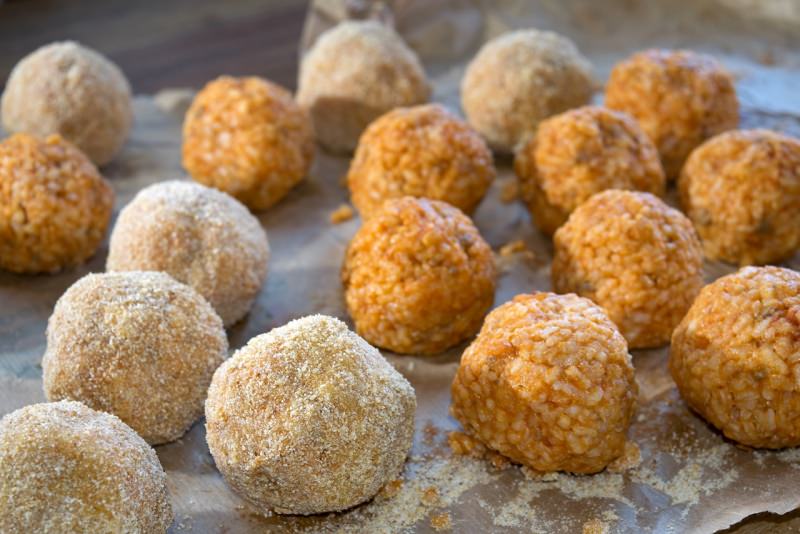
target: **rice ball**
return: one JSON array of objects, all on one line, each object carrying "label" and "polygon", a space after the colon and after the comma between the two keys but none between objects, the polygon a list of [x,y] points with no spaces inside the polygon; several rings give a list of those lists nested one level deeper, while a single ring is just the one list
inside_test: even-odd
[{"label": "rice ball", "polygon": [[668,206],[650,193],[610,190],[595,195],[575,210],[564,225],[555,233],[552,272],[553,288],[559,293],[574,293],[588,298],[603,307],[624,336],[631,348],[657,347],[667,343],[675,327],[683,317],[703,285],[703,262],[701,244],[689,220],[680,212]]},{"label": "rice ball", "polygon": [[207,440],[217,466],[235,491],[261,513],[313,514],[343,510],[369,500],[387,483],[399,476],[412,443],[416,402],[414,389],[376,350],[338,320],[327,316],[315,315],[296,320],[252,339],[215,372],[206,404]]},{"label": "rice ball", "polygon": [[430,90],[423,67],[416,55],[393,29],[375,21],[344,21],[323,33],[301,61],[298,84],[297,100],[311,115],[317,142],[332,152],[353,152],[361,134],[373,120],[394,108],[424,103],[429,99]]},{"label": "rice ball", "polygon": [[358,333],[374,345],[399,353],[416,354],[436,354],[463,341],[476,333],[493,302],[496,272],[492,251],[468,217],[455,208],[443,202],[411,197],[403,197],[385,202],[380,210],[361,227],[348,246],[342,271],[346,305]]}]

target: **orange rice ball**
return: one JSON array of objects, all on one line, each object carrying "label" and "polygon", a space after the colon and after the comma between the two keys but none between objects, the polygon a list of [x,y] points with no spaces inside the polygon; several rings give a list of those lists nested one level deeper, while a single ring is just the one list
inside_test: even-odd
[{"label": "orange rice ball", "polygon": [[416,105],[428,101],[430,90],[422,65],[416,55],[393,29],[376,21],[344,21],[323,33],[302,60],[299,74],[297,100],[311,114],[317,141],[332,152],[353,152],[361,134],[372,121],[396,107]]},{"label": "orange rice ball", "polygon": [[254,210],[265,210],[279,201],[308,173],[313,158],[313,137],[311,123],[306,113],[298,107],[287,90],[266,80],[255,77],[236,78],[223,76],[206,85],[195,98],[186,115],[183,127],[183,165],[192,177],[198,182],[224,191]]},{"label": "orange rice ball", "polygon": [[407,195],[445,201],[467,213],[472,212],[485,194],[495,176],[492,154],[478,133],[437,103],[407,108],[399,108],[384,115],[371,124],[361,138],[348,174],[348,182],[353,202],[363,218],[371,216],[388,199]]},{"label": "orange rice ball", "polygon": [[633,55],[613,68],[605,90],[605,106],[627,113],[636,119],[658,149],[667,177],[676,179],[684,162],[693,149],[712,136],[737,127],[739,120],[739,107],[732,77],[713,57],[685,50],[647,50]]},{"label": "orange rice ball", "polygon": [[589,103],[593,92],[591,66],[572,41],[556,33],[531,29],[509,32],[485,44],[468,66],[461,84],[462,106],[470,124],[483,135],[493,149],[503,152],[511,152],[526,136],[534,133],[540,121],[550,116]]},{"label": "orange rice ball", "polygon": [[0,142],[0,268],[17,273],[32,273],[53,272],[82,263],[94,254],[104,235],[112,213],[114,194],[111,187],[85,155],[57,134],[42,140],[26,134],[16,134]]},{"label": "orange rice ball", "polygon": [[800,328],[800,274],[792,270],[775,267],[746,267],[733,274],[721,278],[703,288],[689,311],[673,334],[669,364],[671,373],[683,398],[691,408],[731,439],[748,446],[770,448],[794,447],[800,445],[800,342],[797,335]]},{"label": "orange rice ball", "polygon": [[168,492],[166,475],[153,449],[129,427],[113,415],[93,410],[78,402],[63,401],[30,405],[13,412],[0,419],[0,533],[121,533],[164,534],[172,523],[173,513]]},{"label": "orange rice ball", "polygon": [[555,233],[552,272],[553,288],[560,293],[574,293],[589,298],[604,308],[632,348],[656,347],[667,343],[675,327],[681,320],[703,285],[703,262],[701,244],[689,220],[679,211],[671,208],[650,193],[610,190],[595,195],[573,212],[566,223]]},{"label": "orange rice ball", "polygon": [[438,353],[465,340],[477,331],[486,313],[493,303],[496,273],[492,251],[469,218],[457,209],[443,202],[411,197],[388,200],[378,212],[361,227],[348,246],[342,272],[346,304],[358,332],[371,343],[398,353],[421,354]]},{"label": "orange rice ball", "polygon": [[521,295],[495,309],[488,315],[478,336],[464,353],[452,385],[452,414],[463,426],[465,431],[491,449],[517,462],[542,472],[561,471],[576,473],[593,473],[601,471],[624,452],[627,431],[635,408],[637,390],[632,362],[624,339],[603,310],[588,300],[574,295],[563,295],[541,292],[529,295]]},{"label": "orange rice ball", "polygon": [[694,224],[700,236],[707,257],[742,265],[773,263],[789,258],[800,248],[800,140],[766,130],[729,131],[712,138],[694,151],[685,165],[678,184],[683,208]]},{"label": "orange rice ball", "polygon": [[568,111],[541,122],[536,134],[520,145],[516,152],[514,167],[521,184],[522,195],[535,222],[546,234],[551,234],[566,221],[570,213],[595,193],[609,189],[642,190],[662,197],[665,189],[665,178],[655,147],[635,121],[625,114],[597,106],[588,106]]}]

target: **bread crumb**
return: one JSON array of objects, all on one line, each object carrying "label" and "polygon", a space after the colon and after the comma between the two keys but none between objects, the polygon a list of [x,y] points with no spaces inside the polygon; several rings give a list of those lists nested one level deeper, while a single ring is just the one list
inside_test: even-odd
[{"label": "bread crumb", "polygon": [[508,204],[516,201],[519,197],[519,181],[515,178],[514,178],[504,180],[500,187],[500,198],[501,202]]},{"label": "bread crumb", "polygon": [[381,489],[378,494],[379,497],[385,499],[390,499],[398,495],[402,488],[404,483],[403,479],[396,479],[389,482],[385,485]]},{"label": "bread crumb", "polygon": [[353,218],[354,214],[352,207],[346,204],[341,204],[338,208],[333,211],[330,216],[330,222],[333,224],[339,224],[350,220]]},{"label": "bread crumb", "polygon": [[638,467],[641,462],[641,453],[637,444],[629,440],[625,445],[624,451],[622,455],[608,465],[608,471],[615,473],[621,473],[633,468]]},{"label": "bread crumb", "polygon": [[496,470],[505,470],[511,465],[511,461],[506,457],[498,453],[492,452],[488,452],[486,455],[487,458]]},{"label": "bread crumb", "polygon": [[609,530],[607,524],[602,521],[598,518],[594,518],[584,523],[582,530],[583,534],[607,534]]},{"label": "bread crumb", "polygon": [[442,512],[442,513],[432,516],[430,523],[432,528],[437,531],[452,530],[452,522],[450,514],[447,512]]},{"label": "bread crumb", "polygon": [[423,491],[421,501],[422,499],[423,504],[430,506],[436,506],[439,502],[439,493],[437,487],[431,486],[424,489]]}]

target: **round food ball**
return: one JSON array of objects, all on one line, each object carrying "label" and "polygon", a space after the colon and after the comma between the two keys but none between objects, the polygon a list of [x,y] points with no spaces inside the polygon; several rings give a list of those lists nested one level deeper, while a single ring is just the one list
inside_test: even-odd
[{"label": "round food ball", "polygon": [[667,178],[676,178],[690,152],[708,138],[724,131],[736,128],[739,121],[738,101],[731,75],[712,57],[685,50],[647,50],[633,55],[613,68],[605,90],[605,106],[630,114],[657,146]]},{"label": "round food ball", "polygon": [[267,236],[259,222],[243,205],[225,193],[191,182],[167,181],[144,188],[121,212],[111,236],[107,264],[108,271],[164,271],[180,282],[190,285],[211,304],[226,326],[234,324],[248,313],[266,277],[269,252]]},{"label": "round food ball", "polygon": [[40,48],[22,59],[13,69],[8,79],[0,104],[4,129],[9,132],[21,132],[43,137],[53,134],[59,134],[79,148],[97,165],[102,165],[112,160],[127,139],[131,126],[133,117],[130,85],[121,70],[104,56],[93,50],[71,41],[53,43]]},{"label": "round food ball", "polygon": [[0,268],[17,273],[50,273],[82,263],[94,254],[104,235],[112,212],[114,197],[112,188],[83,153],[56,134],[42,140],[26,134],[16,134],[0,142]]},{"label": "round food ball", "polygon": [[183,126],[183,165],[192,177],[200,183],[222,190],[256,211],[267,209],[283,198],[308,172],[313,158],[313,133],[308,115],[298,107],[287,90],[266,80],[255,77],[236,78],[223,76],[206,85],[195,98],[186,114]]},{"label": "round food ball", "polygon": [[134,431],[115,416],[93,410],[78,402],[64,401],[30,405],[4,416],[0,422],[0,532],[133,532],[145,534],[164,534],[172,522],[173,516],[166,483],[166,476],[154,451]]},{"label": "round food ball", "polygon": [[701,239],[707,257],[742,265],[773,263],[789,258],[800,248],[800,140],[766,130],[729,131],[712,138],[694,151],[685,165],[678,184],[683,208],[694,224]]},{"label": "round food ball", "polygon": [[371,124],[361,138],[348,174],[348,182],[353,202],[363,218],[369,217],[377,211],[385,200],[407,195],[445,201],[467,213],[472,212],[485,194],[495,176],[492,154],[478,133],[439,105],[431,104],[407,108],[399,108],[384,115]]},{"label": "round food ball", "polygon": [[416,55],[393,29],[374,21],[345,21],[323,33],[302,60],[299,74],[297,100],[311,114],[317,141],[329,150],[335,152],[353,152],[361,134],[374,119],[397,107],[419,104],[428,101],[430,90],[422,65]]},{"label": "round food ball", "polygon": [[462,106],[470,124],[484,136],[492,148],[501,152],[510,152],[527,136],[535,132],[540,121],[550,116],[589,103],[593,92],[593,83],[590,64],[569,39],[553,32],[533,30],[521,30],[507,33],[486,43],[468,66],[461,84]]},{"label": "round food ball", "polygon": [[793,447],[800,445],[800,343],[797,333],[800,326],[800,274],[792,270],[775,267],[746,267],[733,274],[723,277],[704,287],[690,309],[673,334],[669,364],[671,373],[683,398],[691,408],[731,439],[747,446],[769,448]]},{"label": "round food ball", "polygon": [[357,331],[371,343],[398,353],[419,354],[436,354],[459,343],[476,333],[485,315],[493,303],[496,271],[492,251],[468,217],[455,208],[443,202],[409,197],[386,201],[380,210],[361,227],[348,246],[342,273],[346,304]]},{"label": "round food ball", "polygon": [[384,485],[398,476],[412,444],[416,401],[414,389],[378,352],[339,320],[327,316],[315,315],[296,320],[252,339],[215,373],[206,404],[207,440],[217,466],[233,489],[259,511],[298,514],[312,514],[343,510],[371,499]]},{"label": "round food ball", "polygon": [[126,272],[117,273],[89,274],[72,285],[57,302],[47,328],[47,347],[42,363],[45,394],[49,400],[71,399],[78,400],[95,409],[115,414],[152,445],[177,440],[202,415],[203,403],[213,372],[227,355],[227,340],[222,322],[208,303],[193,289],[160,272]]},{"label": "round food ball", "polygon": [[542,292],[518,296],[494,310],[488,315],[478,336],[464,353],[452,385],[452,414],[463,426],[466,432],[487,446],[512,460],[542,472],[563,471],[575,473],[593,473],[601,471],[613,460],[622,455],[631,418],[634,412],[637,390],[632,362],[624,339],[603,310],[588,300],[574,295],[558,295]]},{"label": "round food ball", "polygon": [[597,106],[587,106],[568,111],[541,122],[536,134],[518,146],[514,163],[515,171],[520,181],[522,194],[533,219],[542,231],[550,235],[566,221],[570,213],[594,194],[607,189],[640,190],[663,196],[665,189],[665,178],[655,147],[633,119],[622,113]]},{"label": "round food ball", "polygon": [[553,288],[559,293],[574,293],[588,298],[603,307],[624,336],[631,348],[656,347],[668,343],[673,330],[683,317],[703,285],[703,262],[701,244],[689,220],[680,212],[668,206],[650,193],[610,190],[595,195],[573,212],[566,223],[555,233],[552,272]]}]

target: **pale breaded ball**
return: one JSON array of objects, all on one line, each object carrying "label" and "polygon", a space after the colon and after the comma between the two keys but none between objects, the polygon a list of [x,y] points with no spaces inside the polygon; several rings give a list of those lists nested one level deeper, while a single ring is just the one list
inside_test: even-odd
[{"label": "pale breaded ball", "polygon": [[42,362],[44,390],[48,400],[72,399],[80,401],[92,408],[115,414],[152,445],[177,440],[202,415],[205,396],[214,371],[227,355],[227,340],[222,322],[207,301],[191,288],[160,272],[126,272],[117,273],[89,274],[72,285],[57,302],[47,326],[47,348]]},{"label": "pale breaded ball", "polygon": [[794,447],[800,445],[800,343],[798,336],[800,326],[800,274],[792,270],[775,267],[746,267],[703,288],[687,314],[673,334],[669,364],[671,373],[683,398],[691,408],[731,439],[748,446],[770,448]]},{"label": "pale breaded ball", "polygon": [[343,510],[369,500],[387,483],[399,476],[412,443],[416,400],[413,388],[374,348],[336,319],[319,314],[296,320],[252,339],[215,373],[206,404],[207,440],[217,466],[231,487],[260,513],[313,514]]},{"label": "pale breaded ball", "polygon": [[665,189],[665,178],[655,147],[636,122],[625,114],[597,106],[588,106],[571,110],[542,121],[536,133],[518,147],[513,166],[520,182],[522,195],[535,222],[542,231],[550,235],[566,221],[570,213],[594,194],[608,189],[639,190],[663,196]]},{"label": "pale breaded ball", "polygon": [[468,213],[472,212],[485,194],[495,176],[492,154],[478,133],[438,104],[432,104],[395,109],[373,122],[362,136],[348,173],[348,182],[352,201],[363,218],[369,217],[378,210],[385,200],[408,195],[444,201]]},{"label": "pale breaded ball", "polygon": [[588,300],[574,295],[559,295],[542,292],[528,295],[521,295],[495,309],[488,315],[478,336],[464,353],[452,385],[451,413],[463,426],[465,431],[491,449],[517,462],[542,472],[563,471],[575,473],[593,473],[601,471],[613,460],[622,455],[631,418],[634,412],[637,390],[632,362],[624,339],[603,310]]},{"label": "pale breaded ball", "polygon": [[184,122],[182,155],[184,167],[196,181],[228,193],[255,211],[264,210],[278,202],[307,175],[313,158],[313,133],[309,117],[294,101],[287,90],[266,80],[256,77],[237,78],[223,76],[209,83],[198,93],[187,112]]},{"label": "pale breaded ball", "polygon": [[393,29],[375,21],[344,21],[322,34],[301,61],[298,84],[297,101],[311,114],[317,141],[332,152],[353,152],[361,134],[374,119],[397,107],[410,106],[428,101],[430,90],[422,65],[416,55]]},{"label": "pale breaded ball", "polygon": [[492,251],[469,218],[457,209],[443,202],[411,197],[403,197],[385,202],[380,210],[361,227],[348,246],[342,272],[347,309],[354,321],[357,332],[374,345],[399,353],[416,354],[436,354],[463,341],[477,332],[484,317],[493,303],[496,272]]},{"label": "pale breaded ball", "polygon": [[30,405],[4,416],[0,422],[0,533],[121,533],[164,534],[172,522],[173,516],[164,472],[154,450],[128,426],[115,416],[93,410],[78,402],[63,401]]},{"label": "pale breaded ball", "polygon": [[486,43],[468,66],[461,84],[461,96],[462,106],[470,124],[483,135],[493,149],[502,152],[510,152],[529,135],[535,132],[540,121],[550,116],[589,103],[593,92],[593,83],[590,64],[570,39],[552,32],[529,29],[507,33]]},{"label": "pale breaded ball", "polygon": [[167,181],[144,188],[120,213],[110,239],[107,271],[162,271],[193,288],[211,304],[226,326],[234,324],[248,313],[261,288],[267,273],[269,250],[267,236],[259,221],[240,203],[225,193],[191,182]]},{"label": "pale breaded ball", "polygon": [[791,257],[800,247],[800,140],[766,130],[730,131],[712,138],[694,151],[685,165],[678,184],[683,208],[694,224],[700,236],[707,257],[742,265],[774,263]]},{"label": "pale breaded ball", "polygon": [[684,162],[693,149],[712,136],[737,127],[739,120],[739,106],[732,77],[713,57],[685,50],[647,50],[633,55],[613,68],[605,90],[605,106],[630,114],[657,146],[667,178],[676,178]]},{"label": "pale breaded ball", "polygon": [[673,330],[683,317],[703,285],[703,262],[701,244],[689,220],[681,212],[669,207],[650,193],[610,190],[595,195],[573,212],[566,223],[555,233],[552,278],[554,290],[560,293],[574,293],[589,298],[604,308],[632,348],[656,347],[668,343]]},{"label": "pale breaded ball", "polygon": [[42,140],[26,134],[16,134],[0,142],[0,268],[17,273],[38,273],[53,272],[82,263],[94,254],[104,236],[112,211],[114,199],[113,190],[87,157],[71,144],[55,134]]},{"label": "pale breaded ball", "polygon": [[104,56],[93,50],[71,41],[53,43],[42,47],[22,59],[13,69],[8,79],[0,104],[4,128],[9,132],[20,132],[42,137],[58,133],[79,148],[97,165],[102,165],[113,159],[128,137],[133,117],[130,85],[121,70]]}]

